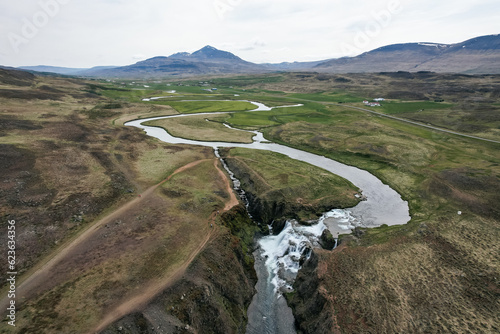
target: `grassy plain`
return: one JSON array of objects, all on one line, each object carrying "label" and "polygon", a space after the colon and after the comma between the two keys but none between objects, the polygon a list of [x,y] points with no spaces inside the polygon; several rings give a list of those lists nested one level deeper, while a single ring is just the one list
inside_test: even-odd
[{"label": "grassy plain", "polygon": [[[277,206],[285,207],[283,214],[288,217],[306,221],[313,219],[317,219],[318,215],[334,208],[343,208],[355,206],[358,202],[354,195],[358,193],[358,189],[346,180],[322,169],[290,158],[278,153],[240,148],[234,148],[223,154],[235,175],[244,175],[241,179],[243,188],[259,198],[262,202],[273,203]],[[289,205],[290,209],[286,209]]]},{"label": "grassy plain", "polygon": [[412,112],[422,112],[426,110],[431,110],[435,112],[442,109],[449,109],[453,107],[452,104],[436,102],[388,102],[383,104],[382,110],[389,114],[396,114]]},{"label": "grassy plain", "polygon": [[232,129],[229,128],[224,125],[220,118],[204,115],[203,116],[181,117],[152,121],[144,124],[163,128],[172,135],[178,137],[195,140],[243,143],[253,143],[252,138],[255,134],[250,132]]},{"label": "grassy plain", "polygon": [[200,113],[221,112],[244,111],[256,109],[256,106],[248,102],[236,101],[182,101],[182,102],[158,100],[152,103],[159,104],[166,104],[172,107],[180,113]]}]

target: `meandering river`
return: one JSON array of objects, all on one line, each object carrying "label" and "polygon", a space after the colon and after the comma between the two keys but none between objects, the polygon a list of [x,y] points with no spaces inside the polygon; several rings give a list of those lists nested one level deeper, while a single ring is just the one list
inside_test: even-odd
[{"label": "meandering river", "polygon": [[[410,219],[408,203],[402,199],[400,195],[369,172],[336,161],[325,157],[267,141],[260,132],[254,131],[253,143],[247,144],[238,143],[197,141],[172,136],[162,128],[142,125],[146,122],[161,119],[199,115],[215,115],[223,113],[199,113],[197,114],[184,114],[136,120],[124,124],[142,129],[149,135],[167,143],[176,144],[200,145],[214,148],[237,147],[273,151],[316,166],[347,179],[361,190],[365,199],[353,208],[345,210],[334,210],[325,214],[316,225],[309,227],[299,226],[293,222],[288,222],[286,227],[279,235],[265,237],[259,240],[259,249],[256,253],[256,269],[259,281],[256,287],[257,293],[248,311],[249,321],[246,333],[294,333],[293,316],[279,290],[291,289],[290,283],[298,269],[298,259],[302,256],[308,256],[307,252],[317,245],[317,240],[325,228],[329,229],[334,237],[352,230],[355,226],[370,227],[377,227],[383,224],[392,225],[406,224]],[[257,106],[256,111],[273,109],[260,103],[250,102]]]}]

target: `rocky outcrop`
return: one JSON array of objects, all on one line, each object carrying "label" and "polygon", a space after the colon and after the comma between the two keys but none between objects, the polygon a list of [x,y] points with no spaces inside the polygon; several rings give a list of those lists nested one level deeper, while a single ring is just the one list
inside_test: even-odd
[{"label": "rocky outcrop", "polygon": [[241,187],[245,191],[248,202],[248,211],[254,220],[266,225],[271,225],[274,234],[279,234],[283,229],[288,219],[294,219],[304,224],[316,219],[323,213],[333,208],[322,205],[315,205],[303,204],[297,201],[291,201],[292,196],[286,196],[285,194],[289,189],[268,190],[262,193],[261,185],[257,184],[251,177],[248,171],[236,161],[230,158],[226,158],[225,161],[230,169],[241,183]]},{"label": "rocky outcrop", "polygon": [[[279,195],[277,193],[274,200],[266,200],[259,197],[252,191],[251,187],[245,187],[246,194],[248,201],[248,211],[255,220],[267,225],[271,225],[273,229],[273,233],[278,234],[282,231],[286,223],[286,217],[291,218],[295,218],[293,213],[294,211],[290,204],[280,200]],[[245,177],[245,174],[236,174],[236,175]]]},{"label": "rocky outcrop", "polygon": [[318,263],[319,259],[317,254],[313,252],[308,261],[306,261],[299,272],[294,284],[294,293],[285,294],[289,305],[293,311],[298,332],[306,334],[327,334],[336,333],[336,326],[333,322],[335,318],[329,310],[329,305],[328,301],[321,292],[320,285],[320,280],[318,276]]},{"label": "rocky outcrop", "polygon": [[335,247],[337,243],[335,239],[331,233],[328,229],[325,229],[322,234],[320,238],[319,242],[324,249],[331,250]]}]

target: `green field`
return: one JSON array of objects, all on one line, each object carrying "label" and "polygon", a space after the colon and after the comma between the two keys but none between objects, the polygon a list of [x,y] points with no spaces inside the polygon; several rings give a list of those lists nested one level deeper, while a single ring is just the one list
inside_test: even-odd
[{"label": "green field", "polygon": [[297,99],[304,100],[308,100],[322,102],[350,103],[354,103],[359,102],[364,99],[361,97],[346,93],[334,92],[320,92],[322,93],[308,94],[291,94],[290,97]]},{"label": "green field", "polygon": [[172,135],[178,137],[195,140],[206,141],[230,142],[243,143],[252,143],[252,138],[255,134],[245,131],[229,129],[217,118],[211,117],[211,120],[207,120],[207,116],[194,116],[190,117],[179,117],[148,122],[144,124],[163,128]]},{"label": "green field", "polygon": [[[275,108],[269,111],[260,111],[244,113],[235,113],[230,115],[226,120],[231,126],[248,129],[256,129],[283,124],[291,122],[306,121],[314,123],[327,123],[330,121],[327,108],[321,104],[309,102],[305,102],[303,106],[280,108]],[[276,105],[292,105],[288,102],[284,101],[281,103],[275,102]]]},{"label": "green field", "polygon": [[304,221],[316,218],[323,213],[334,208],[354,207],[359,201],[355,196],[359,191],[352,183],[338,176],[312,165],[292,159],[284,155],[272,152],[239,148],[234,148],[229,150],[224,154],[230,167],[240,179],[245,190],[252,193],[270,206],[278,205],[284,207],[284,216]]},{"label": "green field", "polygon": [[432,102],[394,102],[382,102],[382,110],[389,114],[395,114],[413,112],[419,112],[431,109],[431,110],[435,110],[448,109],[453,107],[453,105],[448,103]]},{"label": "green field", "polygon": [[170,105],[180,113],[200,113],[221,112],[240,111],[244,111],[251,110],[256,108],[256,106],[248,102],[238,101],[190,101],[174,102],[163,100],[159,100],[150,103],[159,104],[163,104]]}]

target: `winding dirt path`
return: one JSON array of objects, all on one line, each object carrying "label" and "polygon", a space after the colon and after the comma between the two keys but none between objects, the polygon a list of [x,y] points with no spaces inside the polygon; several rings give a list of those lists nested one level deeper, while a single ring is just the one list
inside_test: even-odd
[{"label": "winding dirt path", "polygon": [[215,158],[214,163],[214,167],[217,169],[220,176],[223,179],[226,186],[226,190],[230,195],[230,199],[227,201],[223,210],[224,212],[229,210],[235,206],[239,204],[239,201],[235,194],[233,190],[229,179],[219,166],[219,160]]},{"label": "winding dirt path", "polygon": [[[149,188],[132,200],[126,203],[120,207],[97,221],[74,239],[68,241],[52,253],[52,255],[43,260],[37,265],[26,275],[22,277],[17,288],[16,293],[18,301],[26,300],[33,296],[49,277],[52,270],[76,248],[94,236],[95,233],[103,226],[113,221],[152,195],[158,187],[169,180],[175,175],[195,166],[205,161],[209,161],[213,159],[205,159],[192,162],[174,171],[168,178]],[[10,301],[6,295],[0,302],[0,309],[5,309]]]},{"label": "winding dirt path", "polygon": [[[110,223],[136,206],[152,195],[159,186],[168,181],[175,175],[183,172],[203,162],[213,160],[214,165],[225,185],[226,190],[230,196],[222,211],[224,212],[239,204],[239,201],[233,190],[228,176],[223,172],[219,166],[219,159],[206,159],[194,161],[183,166],[174,171],[168,178],[155,185],[150,187],[137,197],[118,208],[112,212],[101,218],[75,238],[67,242],[32,269],[32,273],[28,273],[22,280],[18,286],[17,290],[18,300],[27,300],[39,291],[39,290],[47,280],[55,266],[65,259],[76,248],[94,236],[97,231],[103,226]],[[182,265],[166,276],[149,284],[142,290],[108,313],[104,317],[95,328],[89,333],[98,333],[117,320],[130,313],[146,306],[153,298],[180,279],[196,256],[202,251],[210,239],[217,235],[217,228],[215,221],[220,212],[214,212],[211,216],[208,222],[212,227],[207,235],[200,243],[198,247],[191,252]],[[3,310],[9,301],[6,297],[0,301],[0,306]]]},{"label": "winding dirt path", "polygon": [[[91,333],[98,333],[106,328],[114,322],[126,315],[143,308],[154,298],[163,291],[174,284],[177,281],[182,278],[188,267],[199,253],[202,251],[210,239],[217,235],[217,228],[215,221],[219,213],[214,211],[209,220],[212,227],[207,235],[196,249],[192,251],[190,255],[180,267],[173,272],[159,280],[150,284],[144,289],[117,307],[106,315],[95,328]],[[230,198],[226,203],[222,212],[227,211],[239,204],[239,202],[231,186],[229,178],[220,168],[218,159],[214,159],[214,166],[218,171],[219,175],[224,182],[226,187],[226,191],[230,194]],[[168,180],[174,175],[198,164],[203,161],[196,161],[179,169],[166,180],[161,183]]]},{"label": "winding dirt path", "polygon": [[184,263],[177,269],[173,272],[159,280],[148,284],[145,288],[130,298],[108,313],[90,333],[98,333],[105,329],[114,322],[127,315],[146,306],[156,296],[179,280],[181,279],[188,267],[195,258],[204,248],[215,233],[215,229],[211,229],[211,230],[196,249],[191,252],[191,253]]}]

